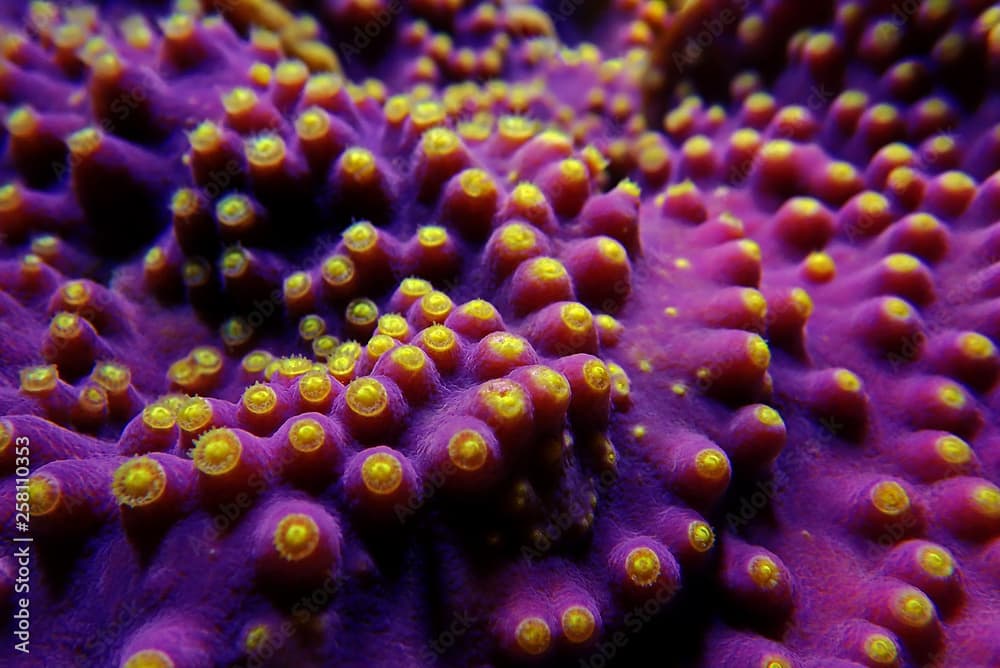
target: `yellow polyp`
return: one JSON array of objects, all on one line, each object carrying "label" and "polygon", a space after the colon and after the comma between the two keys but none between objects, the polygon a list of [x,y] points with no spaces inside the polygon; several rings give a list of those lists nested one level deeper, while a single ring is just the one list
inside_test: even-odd
[{"label": "yellow polyp", "polygon": [[495,308],[490,302],[480,299],[474,299],[461,305],[461,312],[465,315],[482,322],[489,322],[499,316]]},{"label": "yellow polyp", "polygon": [[431,225],[420,227],[417,232],[417,239],[421,247],[428,249],[442,247],[448,242],[449,238],[447,230],[440,226]]},{"label": "yellow polyp", "polygon": [[160,650],[148,649],[144,649],[132,654],[124,663],[123,668],[175,668],[175,664],[169,656]]},{"label": "yellow polyp", "polygon": [[90,299],[92,292],[90,287],[86,282],[75,280],[64,284],[61,289],[61,294],[62,300],[67,306],[74,307],[80,307],[85,305]]},{"label": "yellow polyp", "polygon": [[883,264],[886,268],[895,273],[909,273],[918,270],[921,265],[919,260],[915,257],[911,255],[903,253],[895,253],[888,256],[883,260]]},{"label": "yellow polyp", "polygon": [[197,440],[191,454],[196,467],[203,473],[213,476],[225,475],[235,469],[241,460],[243,449],[242,444],[236,433],[227,428],[216,428],[205,433]]},{"label": "yellow polyp", "polygon": [[304,140],[314,140],[324,136],[329,132],[330,126],[330,118],[328,113],[324,109],[316,107],[312,107],[302,112],[297,118],[295,122],[295,127],[298,137]]},{"label": "yellow polyp", "polygon": [[326,438],[326,432],[320,423],[311,418],[302,418],[295,421],[291,426],[288,433],[288,439],[289,443],[296,451],[305,453],[317,451],[325,442]]},{"label": "yellow polyp", "polygon": [[930,575],[939,578],[947,578],[952,576],[955,567],[954,559],[949,551],[942,547],[937,545],[926,545],[919,549],[916,556],[920,568]]},{"label": "yellow polyp", "polygon": [[266,133],[249,140],[246,144],[245,151],[248,162],[255,167],[273,167],[279,165],[284,161],[286,154],[285,142],[278,134]]},{"label": "yellow polyp", "polygon": [[164,35],[168,39],[174,41],[179,41],[189,39],[194,35],[195,25],[194,17],[184,13],[174,13],[164,20],[160,21],[160,25]]},{"label": "yellow polyp", "polygon": [[258,99],[257,95],[253,89],[246,87],[236,87],[227,93],[223,94],[221,100],[223,106],[226,113],[231,116],[239,115],[247,112],[254,108],[258,103]]},{"label": "yellow polyp", "polygon": [[891,638],[884,634],[878,633],[872,633],[866,637],[863,648],[866,656],[874,663],[878,665],[895,665],[899,655],[899,650],[896,644]]},{"label": "yellow polyp", "polygon": [[161,497],[166,487],[167,481],[166,473],[160,463],[149,457],[144,456],[131,459],[120,465],[113,474],[112,491],[119,505],[126,505],[132,507],[140,507],[153,503]]},{"label": "yellow polyp", "polygon": [[355,380],[348,385],[345,392],[346,403],[349,409],[356,414],[365,417],[373,417],[379,415],[387,409],[389,402],[389,398],[385,387],[376,379],[369,377],[364,377]]},{"label": "yellow polyp", "polygon": [[355,253],[363,253],[372,249],[378,244],[378,231],[370,222],[362,221],[353,224],[344,231],[342,235],[343,241],[348,250]]},{"label": "yellow polyp", "polygon": [[261,350],[256,350],[246,354],[241,362],[242,369],[250,374],[255,374],[263,372],[268,365],[272,362],[273,356],[269,352]]},{"label": "yellow polyp", "polygon": [[239,194],[231,194],[220,200],[216,206],[216,216],[220,224],[225,227],[234,228],[238,228],[247,226],[253,222],[254,216],[254,212],[253,205],[247,197]]},{"label": "yellow polyp", "polygon": [[21,370],[19,375],[20,379],[20,390],[29,394],[38,394],[50,392],[57,386],[58,378],[57,366],[53,365],[44,365],[40,366],[30,367]]},{"label": "yellow polyp", "polygon": [[499,332],[488,335],[487,340],[487,344],[491,352],[502,358],[513,361],[519,358],[527,349],[527,342],[519,336],[504,332]]},{"label": "yellow polyp", "polygon": [[450,155],[454,153],[459,149],[461,142],[457,134],[448,128],[440,127],[435,127],[428,130],[423,134],[421,144],[424,154],[431,157],[442,157]]},{"label": "yellow polyp", "polygon": [[587,180],[589,176],[586,166],[580,160],[573,158],[561,160],[559,166],[560,175],[567,181],[571,183],[578,182],[582,182]]},{"label": "yellow polyp", "polygon": [[791,660],[787,659],[786,657],[770,654],[763,657],[760,664],[760,668],[794,668],[794,665]]},{"label": "yellow polyp", "polygon": [[8,114],[6,121],[6,126],[11,135],[24,138],[32,135],[37,130],[39,122],[39,117],[32,107],[28,105],[24,105],[18,107]]},{"label": "yellow polyp", "polygon": [[581,644],[587,642],[592,636],[596,627],[596,620],[591,610],[586,607],[578,605],[574,605],[566,608],[563,612],[560,619],[564,637],[573,644]]},{"label": "yellow polyp", "polygon": [[430,293],[433,289],[431,283],[424,279],[413,277],[402,279],[399,288],[400,293],[410,298],[420,298]]},{"label": "yellow polyp", "polygon": [[695,468],[699,477],[709,480],[716,481],[725,479],[730,474],[730,468],[727,456],[721,450],[714,448],[705,448],[697,453],[694,460]]},{"label": "yellow polyp", "polygon": [[312,341],[317,337],[325,333],[326,329],[326,322],[321,316],[314,314],[309,314],[300,319],[298,327],[299,336],[306,341]]},{"label": "yellow polyp", "polygon": [[187,357],[176,361],[169,366],[167,372],[167,378],[172,383],[179,386],[184,387],[194,382],[197,378],[199,372],[195,364]]},{"label": "yellow polyp", "polygon": [[336,353],[347,356],[351,359],[356,360],[360,359],[362,352],[362,347],[357,341],[346,341],[338,346]]},{"label": "yellow polyp", "polygon": [[442,123],[446,120],[446,111],[443,105],[436,100],[422,101],[414,105],[410,114],[410,119],[414,126],[419,130],[425,130]]},{"label": "yellow polyp", "polygon": [[441,321],[450,313],[453,307],[453,302],[445,293],[437,291],[432,291],[425,295],[421,299],[421,310],[426,317],[433,321]]},{"label": "yellow polyp", "polygon": [[939,438],[934,442],[935,449],[942,460],[948,464],[959,465],[967,464],[971,459],[972,455],[972,451],[968,443],[954,435],[947,435]]},{"label": "yellow polyp", "polygon": [[610,389],[611,384],[610,374],[607,367],[602,361],[595,359],[591,359],[584,363],[582,371],[584,381],[589,388],[596,392],[603,392]]},{"label": "yellow polyp", "polygon": [[933,620],[935,613],[934,605],[923,592],[915,588],[904,588],[897,592],[892,604],[892,611],[898,620],[908,626],[919,628],[927,625]]},{"label": "yellow polyp", "polygon": [[684,270],[692,268],[691,262],[686,258],[677,258],[674,262],[674,266],[678,269]]},{"label": "yellow polyp", "polygon": [[292,59],[279,62],[275,69],[275,76],[278,83],[287,86],[303,86],[309,75],[308,67],[300,60]]},{"label": "yellow polyp", "polygon": [[340,165],[342,172],[356,181],[361,182],[366,182],[372,179],[376,174],[377,167],[375,157],[371,152],[366,149],[359,147],[351,147],[345,151],[341,158]]},{"label": "yellow polyp", "polygon": [[510,381],[500,379],[484,384],[478,391],[479,398],[493,416],[502,420],[513,420],[526,414],[528,409],[528,401],[524,390],[518,385]]},{"label": "yellow polyp", "polygon": [[52,512],[59,504],[62,498],[61,486],[58,480],[43,473],[39,473],[30,477],[27,485],[29,509],[31,516],[43,516]]},{"label": "yellow polyp", "polygon": [[762,424],[769,427],[775,427],[784,426],[784,423],[779,413],[771,407],[762,405],[755,409],[754,414],[758,421]]},{"label": "yellow polyp", "polygon": [[5,453],[14,439],[13,435],[14,431],[12,424],[8,421],[4,419],[0,419],[0,454]]},{"label": "yellow polyp", "polygon": [[593,317],[589,309],[578,303],[566,303],[560,309],[560,318],[563,325],[573,332],[582,333],[589,332],[593,327]]},{"label": "yellow polyp", "polygon": [[643,424],[639,424],[632,427],[631,432],[632,436],[637,440],[641,440],[647,435],[648,431],[647,427]]},{"label": "yellow polyp", "polygon": [[82,327],[80,318],[73,313],[61,312],[54,316],[50,324],[49,331],[51,336],[56,339],[65,341],[76,337],[81,333]]},{"label": "yellow polyp", "polygon": [[655,583],[661,574],[661,562],[655,551],[647,547],[638,547],[631,550],[626,556],[625,565],[626,576],[635,585],[641,587],[647,587]]},{"label": "yellow polyp", "polygon": [[202,121],[193,131],[188,134],[189,142],[193,150],[200,153],[207,153],[215,150],[219,148],[222,142],[222,132],[218,125],[211,121]]},{"label": "yellow polyp", "polygon": [[741,299],[745,307],[750,314],[757,318],[761,318],[765,317],[767,310],[767,302],[763,295],[756,289],[748,288],[741,291]]},{"label": "yellow polyp", "polygon": [[972,491],[971,497],[975,509],[983,516],[993,520],[1000,519],[1000,487],[988,482],[984,482],[976,486]]},{"label": "yellow polyp", "polygon": [[185,402],[177,412],[177,423],[181,430],[189,433],[195,432],[208,426],[213,418],[213,410],[210,403],[205,399],[201,397],[192,397]]},{"label": "yellow polyp", "polygon": [[272,635],[269,627],[265,622],[254,626],[248,630],[244,638],[244,649],[247,654],[254,655],[260,652],[262,648],[272,641]]},{"label": "yellow polyp", "polygon": [[808,277],[815,282],[825,282],[830,280],[836,275],[836,265],[834,261],[827,253],[821,252],[811,252],[804,262],[804,268]]},{"label": "yellow polyp", "polygon": [[280,358],[277,372],[281,375],[287,378],[292,378],[301,376],[313,370],[313,362],[304,356],[294,355]]},{"label": "yellow polyp", "polygon": [[113,393],[118,393],[127,389],[131,381],[131,373],[128,367],[120,363],[108,362],[103,362],[96,365],[91,375],[92,380],[99,386],[108,392]]},{"label": "yellow polyp", "polygon": [[863,386],[860,378],[852,372],[846,369],[837,369],[834,373],[833,379],[838,388],[844,392],[855,393],[860,392]]},{"label": "yellow polyp", "polygon": [[77,406],[82,412],[96,415],[101,413],[106,410],[108,402],[107,393],[101,387],[94,385],[88,385],[79,392],[77,399]]},{"label": "yellow polyp", "polygon": [[0,187],[0,211],[15,211],[20,207],[23,201],[22,191],[19,185],[15,183],[9,183]]},{"label": "yellow polyp", "polygon": [[143,410],[142,419],[145,426],[150,429],[156,431],[165,431],[173,428],[176,423],[176,416],[173,410],[164,404],[159,402],[155,402],[146,406]]},{"label": "yellow polyp", "polygon": [[790,159],[794,151],[794,144],[788,140],[779,139],[766,142],[761,148],[760,153],[761,157],[769,161],[778,162],[783,162]]},{"label": "yellow polyp", "polygon": [[759,335],[752,335],[749,339],[746,346],[747,353],[750,361],[756,369],[766,370],[770,363],[771,356],[769,348],[766,342]]},{"label": "yellow polyp", "polygon": [[870,497],[872,504],[876,510],[887,516],[898,516],[908,511],[911,505],[909,497],[904,488],[897,482],[889,480],[879,482],[872,487]]},{"label": "yellow polyp", "polygon": [[545,204],[546,200],[544,195],[540,189],[534,184],[526,182],[521,182],[515,187],[510,196],[510,200],[513,206],[523,209],[531,209]]},{"label": "yellow polyp", "polygon": [[715,540],[715,535],[710,525],[700,520],[695,520],[690,523],[688,529],[688,540],[692,548],[701,553],[707,552],[713,547]]},{"label": "yellow polyp", "polygon": [[398,457],[387,452],[379,452],[367,456],[361,467],[361,475],[363,484],[368,491],[376,495],[388,495],[394,493],[403,483],[403,467]]},{"label": "yellow polyp", "polygon": [[248,255],[242,248],[236,247],[225,251],[220,262],[221,273],[228,278],[237,278],[243,276],[249,268],[250,262]]},{"label": "yellow polyp", "polygon": [[300,377],[298,385],[298,390],[301,398],[306,401],[314,403],[323,401],[329,397],[332,390],[332,383],[328,374],[324,371],[310,371]]},{"label": "yellow polyp", "polygon": [[906,320],[911,318],[913,314],[911,307],[903,300],[894,297],[883,299],[882,308],[883,313],[892,318],[900,320]]},{"label": "yellow polyp", "polygon": [[960,350],[965,357],[975,360],[984,360],[992,358],[997,355],[996,347],[989,338],[975,332],[967,332],[960,335],[958,339],[958,345]]},{"label": "yellow polyp", "polygon": [[355,269],[353,261],[347,257],[339,254],[330,256],[323,261],[321,268],[322,276],[325,282],[333,286],[339,286],[347,284],[355,275]]},{"label": "yellow polyp", "polygon": [[357,361],[353,358],[346,355],[334,353],[329,359],[327,366],[333,376],[340,382],[345,382],[349,380],[353,377]]},{"label": "yellow polyp", "polygon": [[518,647],[527,654],[534,656],[542,654],[549,649],[551,641],[551,631],[546,621],[538,617],[528,617],[520,621],[515,631],[515,636]]},{"label": "yellow polyp", "polygon": [[449,328],[442,325],[434,325],[423,331],[421,339],[428,348],[437,352],[446,352],[452,349],[456,344],[456,340],[454,332]]},{"label": "yellow polyp", "polygon": [[783,578],[783,574],[781,570],[774,560],[767,556],[763,555],[757,555],[749,561],[747,569],[749,575],[753,583],[759,588],[763,590],[769,590],[774,588],[780,584]]},{"label": "yellow polyp", "polygon": [[372,360],[376,360],[384,354],[395,347],[399,342],[395,339],[385,334],[377,333],[371,337],[365,347],[368,354]]},{"label": "yellow polyp", "polygon": [[306,558],[314,553],[319,544],[321,536],[319,528],[314,519],[305,513],[293,513],[283,517],[278,524],[273,535],[273,544],[278,553],[285,559],[289,561],[298,561]]},{"label": "yellow polyp", "polygon": [[498,124],[498,130],[502,138],[509,141],[520,143],[528,140],[536,133],[536,125],[530,120],[520,116],[505,115],[500,117]]},{"label": "yellow polyp", "polygon": [[947,382],[941,385],[936,392],[938,400],[946,407],[957,410],[961,409],[966,405],[968,400],[965,392],[958,384]]},{"label": "yellow polyp", "polygon": [[415,346],[409,345],[396,347],[390,354],[390,358],[394,362],[401,368],[411,373],[416,373],[422,371],[425,367],[427,363],[427,358],[425,353],[420,349]]},{"label": "yellow polyp", "polygon": [[478,471],[485,465],[489,455],[489,450],[485,438],[478,432],[471,429],[465,429],[456,433],[450,438],[447,448],[449,459],[456,467],[464,471],[471,472]]},{"label": "yellow polyp", "polygon": [[393,313],[383,315],[378,318],[377,332],[386,335],[398,340],[403,339],[409,334],[409,324],[403,316]]}]

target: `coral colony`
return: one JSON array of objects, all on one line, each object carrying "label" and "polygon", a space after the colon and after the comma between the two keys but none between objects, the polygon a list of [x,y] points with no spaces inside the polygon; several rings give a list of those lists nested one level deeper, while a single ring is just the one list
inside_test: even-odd
[{"label": "coral colony", "polygon": [[3,1],[0,11],[0,477],[0,665],[56,668],[682,666],[714,668],[1000,667],[1000,3],[983,0],[566,0],[532,3],[515,0],[190,0],[107,3]]}]

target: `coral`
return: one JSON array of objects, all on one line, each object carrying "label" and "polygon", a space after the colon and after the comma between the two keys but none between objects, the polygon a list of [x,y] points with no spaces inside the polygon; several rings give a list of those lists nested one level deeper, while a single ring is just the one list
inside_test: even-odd
[{"label": "coral", "polygon": [[207,668],[211,666],[549,666],[662,665],[746,668],[1000,665],[1000,222],[1000,7],[978,0],[903,2],[700,0],[461,2],[449,0],[209,0],[64,6],[43,0],[0,8],[0,325],[0,606],[4,611],[3,665]]}]

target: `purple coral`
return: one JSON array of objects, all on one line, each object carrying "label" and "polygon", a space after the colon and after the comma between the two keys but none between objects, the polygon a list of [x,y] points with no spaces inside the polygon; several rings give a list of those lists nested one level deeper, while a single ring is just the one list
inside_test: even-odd
[{"label": "purple coral", "polygon": [[0,321],[9,333],[0,352],[0,597],[6,632],[0,656],[11,665],[166,667],[372,665],[378,666],[641,665],[752,667],[1000,666],[1000,404],[1000,227],[1000,6],[981,1],[846,2],[617,0],[613,3],[465,3],[448,0],[178,1],[171,11],[33,3],[7,11],[0,29],[0,107],[6,117],[0,193]]}]

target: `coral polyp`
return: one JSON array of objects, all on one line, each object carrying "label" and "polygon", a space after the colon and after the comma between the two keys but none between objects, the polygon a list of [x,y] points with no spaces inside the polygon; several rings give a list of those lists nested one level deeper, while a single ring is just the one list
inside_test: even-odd
[{"label": "coral polyp", "polygon": [[1000,5],[980,0],[761,2],[753,0],[468,1],[436,0],[104,0],[91,5],[34,0],[0,7],[0,565],[1,665],[172,668],[292,666],[697,666],[723,668],[1000,666],[1000,90]]}]

